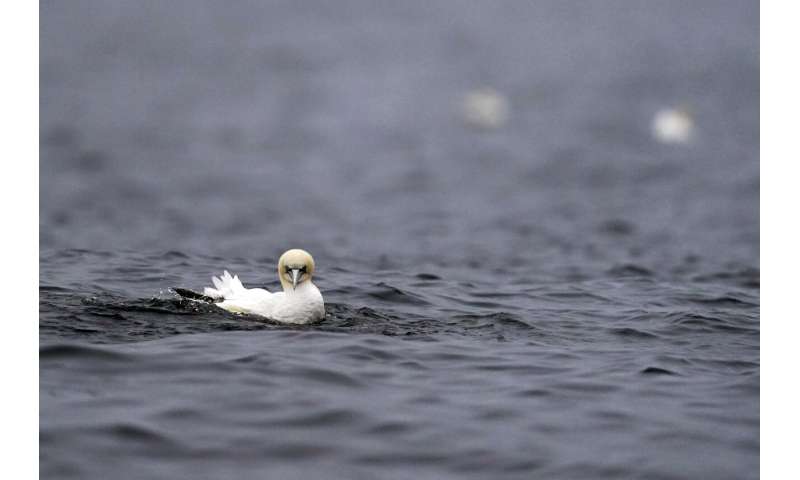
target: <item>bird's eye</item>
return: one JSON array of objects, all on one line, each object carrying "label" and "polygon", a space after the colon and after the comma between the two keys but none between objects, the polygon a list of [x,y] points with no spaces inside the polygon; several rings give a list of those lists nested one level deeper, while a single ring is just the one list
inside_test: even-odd
[{"label": "bird's eye", "polygon": [[305,273],[307,272],[307,267],[305,265],[300,268],[300,272]]},{"label": "bird's eye", "polygon": [[291,271],[291,267],[287,266],[285,268],[285,273],[289,274]]}]

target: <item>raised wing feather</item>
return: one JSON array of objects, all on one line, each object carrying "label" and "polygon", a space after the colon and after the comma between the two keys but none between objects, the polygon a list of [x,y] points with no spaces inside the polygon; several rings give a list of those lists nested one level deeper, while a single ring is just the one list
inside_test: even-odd
[{"label": "raised wing feather", "polygon": [[246,289],[238,278],[238,276],[232,276],[226,269],[221,277],[212,277],[212,282],[214,287],[207,287],[203,290],[205,295],[216,298],[230,299],[248,296],[249,292],[258,297],[263,298],[272,294],[268,291],[261,289]]}]

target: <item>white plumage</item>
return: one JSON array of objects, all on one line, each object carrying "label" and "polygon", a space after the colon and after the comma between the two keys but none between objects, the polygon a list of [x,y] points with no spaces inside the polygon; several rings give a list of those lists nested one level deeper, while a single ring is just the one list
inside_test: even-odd
[{"label": "white plumage", "polygon": [[661,143],[670,144],[688,144],[692,138],[694,127],[694,121],[688,110],[684,108],[665,108],[658,111],[654,116],[651,125],[652,136]]},{"label": "white plumage", "polygon": [[203,292],[206,296],[223,300],[215,305],[232,312],[259,315],[281,323],[303,324],[321,320],[325,314],[323,296],[311,280],[314,269],[313,259],[306,251],[295,249],[288,251],[281,256],[278,267],[279,277],[284,288],[284,292],[272,292],[259,288],[248,289],[244,287],[238,277],[225,270],[221,277],[212,277],[213,287],[206,287]]}]

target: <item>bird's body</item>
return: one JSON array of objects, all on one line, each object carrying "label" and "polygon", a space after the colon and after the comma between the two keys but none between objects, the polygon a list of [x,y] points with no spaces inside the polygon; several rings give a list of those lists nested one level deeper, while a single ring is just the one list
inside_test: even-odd
[{"label": "bird's body", "polygon": [[694,122],[692,117],[686,108],[665,108],[658,111],[653,118],[651,126],[651,130],[655,139],[662,143],[669,144],[686,144],[690,142],[693,136]]},{"label": "bird's body", "polygon": [[306,251],[296,249],[288,251],[281,256],[278,267],[279,276],[284,292],[271,292],[260,288],[246,289],[236,275],[232,276],[226,270],[221,277],[212,277],[213,287],[205,287],[203,295],[180,289],[175,289],[180,295],[190,298],[211,301],[219,307],[231,312],[259,315],[281,323],[304,324],[322,320],[325,315],[324,301],[320,291],[311,281],[315,265],[312,258]]},{"label": "bird's body", "polygon": [[260,288],[246,289],[236,275],[232,277],[226,270],[220,278],[212,278],[215,288],[208,287],[204,290],[204,294],[212,298],[223,299],[215,305],[231,312],[259,315],[281,323],[303,324],[321,320],[324,316],[324,304],[322,296],[318,288],[312,282],[307,281],[282,292],[271,292]]}]

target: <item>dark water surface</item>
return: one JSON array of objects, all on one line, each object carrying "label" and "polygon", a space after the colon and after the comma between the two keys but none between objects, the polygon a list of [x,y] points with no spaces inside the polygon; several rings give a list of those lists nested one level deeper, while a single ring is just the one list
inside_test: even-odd
[{"label": "dark water surface", "polygon": [[[588,478],[757,478],[759,461],[759,319],[758,4],[754,2],[145,2],[46,2],[41,3],[40,312],[40,466],[42,478],[300,478]],[[278,287],[274,264],[281,252],[296,246],[314,254],[328,315],[318,326],[283,326],[175,298],[169,287],[201,288],[225,267],[251,286]],[[506,95],[511,109],[508,124],[492,131],[469,128],[458,116],[461,95],[487,84]],[[688,106],[698,127],[689,145],[661,145],[650,137],[650,118],[661,106]]]}]

